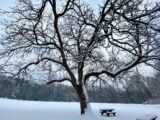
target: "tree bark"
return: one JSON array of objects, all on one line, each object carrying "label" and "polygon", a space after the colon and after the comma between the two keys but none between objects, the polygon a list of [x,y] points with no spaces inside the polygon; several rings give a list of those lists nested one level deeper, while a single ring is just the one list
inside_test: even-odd
[{"label": "tree bark", "polygon": [[75,88],[80,101],[80,103],[81,115],[85,114],[86,112],[87,107],[88,108],[87,104],[89,101],[87,92],[84,85],[77,85],[76,88]]},{"label": "tree bark", "polygon": [[80,97],[79,95],[80,101],[80,105],[81,111],[81,115],[85,114],[85,110],[87,109],[87,104],[86,100],[85,95],[81,95]]}]

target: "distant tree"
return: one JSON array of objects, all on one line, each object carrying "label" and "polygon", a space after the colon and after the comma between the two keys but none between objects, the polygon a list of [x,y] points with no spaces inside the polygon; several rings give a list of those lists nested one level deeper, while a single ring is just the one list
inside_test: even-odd
[{"label": "distant tree", "polygon": [[139,74],[135,74],[131,76],[130,75],[130,80],[129,80],[127,85],[126,86],[126,92],[128,99],[130,103],[142,103],[146,101],[147,100],[152,98],[151,91],[150,93],[149,89],[147,85],[147,81],[148,83],[147,79]]},{"label": "distant tree", "polygon": [[155,76],[152,78],[150,78],[149,85],[148,84],[149,89],[151,92],[153,99],[160,99],[160,85],[159,87],[160,83],[160,72],[157,72]]},{"label": "distant tree", "polygon": [[37,73],[36,77],[40,76],[39,80],[46,76],[45,67],[51,64],[54,69],[55,79],[54,77],[46,83],[49,84],[56,82],[62,82],[66,81],[70,82],[79,97],[81,110],[81,114],[85,113],[89,105],[89,101],[86,88],[86,83],[96,77],[102,78],[105,77],[110,77],[114,78],[122,73],[124,73],[141,63],[153,63],[151,61],[160,59],[155,52],[158,48],[157,44],[157,40],[160,35],[160,23],[159,25],[160,17],[160,4],[156,3],[151,6],[150,4],[144,4],[144,0],[105,0],[99,4],[99,12],[95,12],[93,8],[80,0],[66,0],[62,1],[54,0],[43,0],[39,1],[25,0],[17,0],[18,4],[10,11],[1,11],[2,14],[8,15],[7,19],[3,23],[5,27],[4,35],[1,38],[1,46],[0,56],[2,60],[1,66],[1,71],[14,74],[23,75],[29,74],[32,75]]}]

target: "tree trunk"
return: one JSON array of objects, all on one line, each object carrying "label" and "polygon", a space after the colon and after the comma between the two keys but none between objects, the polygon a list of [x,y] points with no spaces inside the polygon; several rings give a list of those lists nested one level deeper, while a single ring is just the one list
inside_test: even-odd
[{"label": "tree trunk", "polygon": [[87,92],[86,87],[83,83],[83,85],[80,85],[72,84],[75,89],[80,101],[81,116],[82,118],[80,119],[85,120],[100,120],[99,117],[95,116],[93,112],[92,111],[89,101],[88,93]]},{"label": "tree trunk", "polygon": [[87,109],[90,109],[89,105],[88,107],[89,101],[89,100],[87,92],[85,85],[77,85],[76,90],[77,93],[80,101],[81,115],[85,114]]},{"label": "tree trunk", "polygon": [[87,104],[86,99],[84,94],[83,96],[83,93],[79,96],[80,100],[80,105],[81,111],[81,115],[85,114],[85,111],[87,107]]}]

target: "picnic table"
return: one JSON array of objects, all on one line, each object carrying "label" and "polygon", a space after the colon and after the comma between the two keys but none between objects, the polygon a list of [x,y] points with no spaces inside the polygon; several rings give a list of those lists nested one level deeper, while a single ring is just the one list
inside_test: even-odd
[{"label": "picnic table", "polygon": [[110,116],[112,114],[114,117],[116,113],[115,111],[114,113],[114,109],[109,108],[105,109],[100,109],[100,112],[102,116],[105,112],[107,116]]}]

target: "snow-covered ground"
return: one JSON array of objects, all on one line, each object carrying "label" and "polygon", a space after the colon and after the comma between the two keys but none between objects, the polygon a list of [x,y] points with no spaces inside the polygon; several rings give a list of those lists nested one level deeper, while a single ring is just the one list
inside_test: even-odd
[{"label": "snow-covered ground", "polygon": [[[30,101],[12,100],[0,98],[0,120],[81,120],[80,114],[79,103],[73,102],[36,102]],[[142,115],[149,114],[153,114],[158,116],[157,120],[160,120],[160,105],[151,105],[131,104],[116,104],[98,103],[93,103],[91,104],[94,114],[97,116],[101,118],[101,120],[136,120],[137,117]],[[114,117],[101,116],[98,110],[103,108],[114,108],[117,113],[118,114]]]}]

